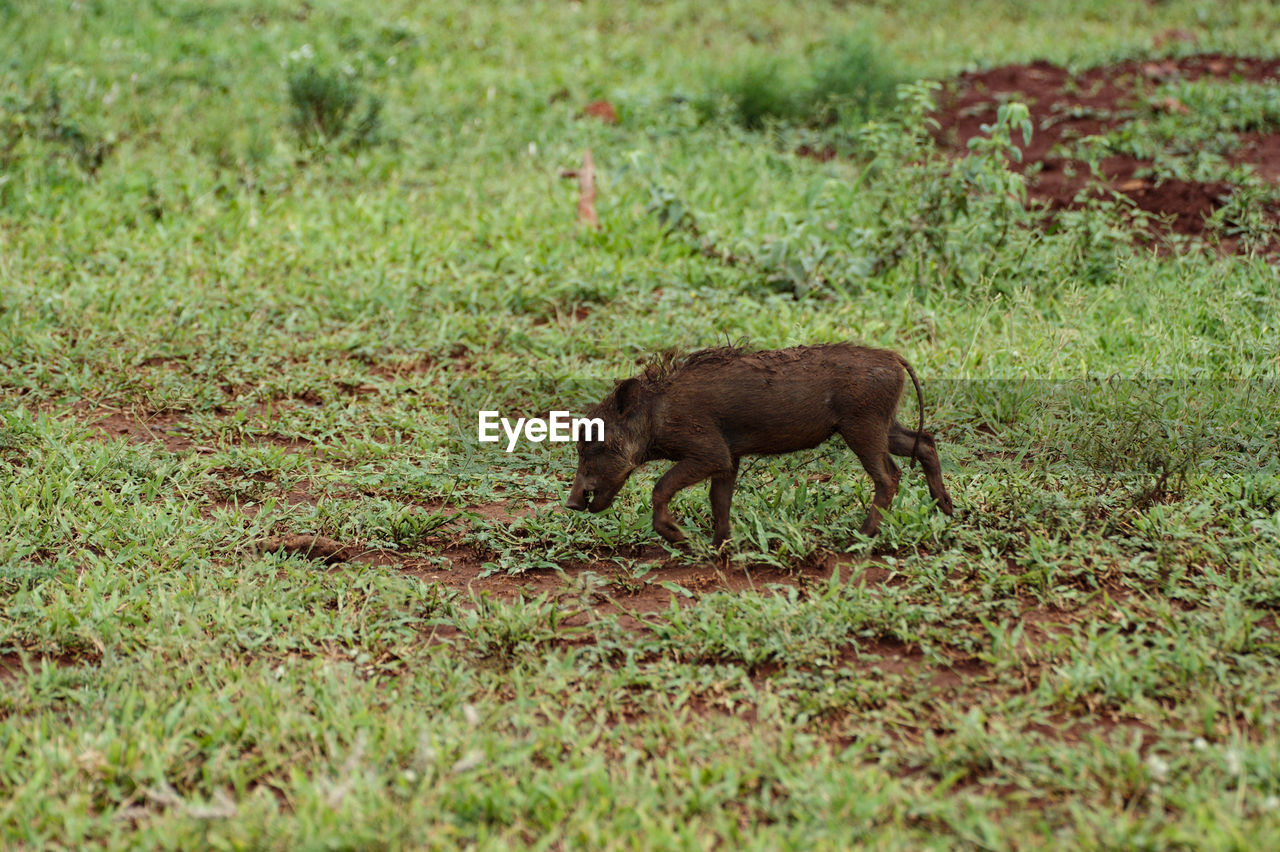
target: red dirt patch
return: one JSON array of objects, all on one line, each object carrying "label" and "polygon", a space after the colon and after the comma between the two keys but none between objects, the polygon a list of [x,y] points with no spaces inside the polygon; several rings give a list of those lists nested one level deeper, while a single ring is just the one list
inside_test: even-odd
[{"label": "red dirt patch", "polygon": [[439,368],[455,372],[469,373],[474,371],[471,349],[465,344],[457,343],[444,356],[420,355],[396,362],[385,362],[371,363],[368,368],[368,372],[375,377],[390,380],[400,380],[428,374]]},{"label": "red dirt patch", "polygon": [[[1109,156],[1099,163],[1100,178],[1093,175],[1085,162],[1068,156],[1068,147],[1086,137],[1104,133],[1135,119],[1144,108],[1144,100],[1157,84],[1177,79],[1193,81],[1207,76],[1232,81],[1272,81],[1280,76],[1280,60],[1206,54],[1158,61],[1135,60],[1076,73],[1043,61],[963,74],[952,83],[933,116],[939,125],[934,135],[939,145],[959,156],[967,153],[969,140],[984,135],[982,125],[995,123],[999,105],[1015,98],[1028,105],[1034,132],[1029,146],[1016,131],[1013,139],[1022,152],[1022,162],[1009,165],[1028,176],[1028,198],[1054,211],[1081,207],[1081,196],[1105,197],[1111,191],[1130,198],[1137,209],[1153,215],[1152,232],[1206,236],[1205,218],[1229,200],[1233,188],[1228,184],[1139,177],[1139,171],[1151,169],[1152,162],[1127,156]],[[1241,133],[1241,145],[1228,159],[1230,163],[1254,165],[1262,178],[1280,179],[1280,133]],[[1179,113],[1188,109],[1182,104],[1168,98],[1154,107]],[[1223,249],[1234,250],[1235,240],[1223,240]]]},{"label": "red dirt patch", "polygon": [[[718,592],[764,591],[772,586],[807,587],[828,581],[836,566],[850,582],[880,586],[893,575],[874,563],[856,564],[846,556],[817,555],[788,570],[766,565],[682,564],[656,544],[623,552],[604,551],[590,561],[567,561],[560,570],[534,569],[518,574],[486,573],[491,557],[471,545],[458,544],[441,547],[435,559],[342,542],[323,536],[287,534],[264,539],[258,547],[262,552],[283,552],[329,564],[346,563],[395,567],[422,580],[470,593],[485,592],[505,601],[547,595],[555,600],[578,596],[584,587],[574,581],[589,571],[599,576],[599,584],[586,590],[596,611],[640,616],[668,608],[673,600],[678,604],[695,601],[703,595]],[[640,627],[641,620],[634,620],[623,627]]]},{"label": "red dirt patch", "polygon": [[173,453],[184,453],[193,451],[210,454],[214,449],[207,447],[197,447],[191,439],[184,434],[185,430],[182,425],[185,415],[181,413],[169,412],[150,414],[138,414],[126,412],[115,412],[109,413],[100,411],[92,414],[90,424],[103,440],[123,439],[132,444],[160,443],[166,451]]},{"label": "red dirt patch", "polygon": [[[190,429],[186,424],[190,412],[169,411],[156,413],[97,409],[80,416],[104,440],[123,439],[133,444],[158,443],[168,452],[177,454],[191,452],[210,454],[216,452],[215,447],[199,444],[189,435]],[[274,434],[250,436],[233,436],[228,439],[235,443],[261,443],[275,445],[295,454],[312,451],[314,445],[307,440]],[[273,424],[284,407],[279,403],[270,406],[261,403],[250,406],[246,411],[248,425]],[[217,417],[232,417],[242,409],[231,407],[218,407],[214,412]]]},{"label": "red dirt patch", "polygon": [[832,146],[815,147],[806,144],[797,148],[795,153],[800,156],[817,160],[820,162],[827,162],[835,158],[837,155],[836,149]]},{"label": "red dirt patch", "polygon": [[607,124],[615,125],[619,123],[619,117],[615,107],[608,100],[598,100],[590,103],[583,109],[582,114],[583,116],[595,118]]},{"label": "red dirt patch", "polygon": [[479,503],[456,505],[440,500],[435,500],[416,504],[417,508],[423,511],[442,514],[451,517],[464,514],[471,514],[489,521],[504,523],[511,523],[536,515],[538,511],[559,503],[557,499],[520,499],[500,500],[490,503]]},{"label": "red dirt patch", "polygon": [[[258,545],[261,552],[282,552],[330,565],[346,563],[398,569],[425,582],[436,583],[465,594],[486,594],[503,601],[526,600],[544,596],[568,612],[561,623],[566,627],[586,627],[602,615],[616,616],[620,628],[645,633],[653,615],[671,607],[691,604],[711,593],[771,592],[776,587],[806,589],[827,583],[838,568],[843,582],[869,586],[895,585],[903,579],[877,562],[842,555],[817,553],[795,566],[783,570],[775,566],[707,563],[689,565],[674,558],[659,545],[600,551],[593,559],[565,561],[559,570],[539,568],[512,575],[492,568],[492,556],[470,544],[443,545],[434,556],[408,554],[339,541],[323,536],[285,534],[265,539]],[[885,640],[871,640],[841,651],[841,660],[859,668],[891,671],[920,669],[923,652]],[[953,689],[970,679],[971,673],[963,662],[939,669],[932,678],[936,687]],[[595,641],[588,635],[568,644],[585,644]],[[897,654],[893,661],[881,658],[884,653]],[[596,574],[598,581],[587,581],[586,574]]]},{"label": "red dirt patch", "polygon": [[[37,670],[46,665],[57,668],[72,667],[86,663],[97,664],[98,660],[94,657],[64,653],[55,654],[32,654],[30,658],[30,667]],[[26,676],[26,670],[23,660],[23,655],[16,653],[5,653],[0,655],[0,682],[16,681]]]},{"label": "red dirt patch", "polygon": [[1080,718],[1058,713],[1051,715],[1046,723],[1030,723],[1027,730],[1046,740],[1063,742],[1073,746],[1095,737],[1108,740],[1117,729],[1125,740],[1130,740],[1135,733],[1140,736],[1139,754],[1144,757],[1159,737],[1156,731],[1147,723],[1137,718],[1119,714],[1091,714]]},{"label": "red dirt patch", "polygon": [[1280,132],[1249,132],[1238,134],[1241,146],[1226,158],[1234,165],[1251,165],[1260,177],[1273,182],[1280,182]]},{"label": "red dirt patch", "polygon": [[342,544],[328,537],[311,535],[290,535],[279,537],[272,537],[263,541],[260,546],[261,551],[266,553],[282,551],[290,555],[296,555],[330,564],[336,564],[353,560],[363,555],[359,548]]}]

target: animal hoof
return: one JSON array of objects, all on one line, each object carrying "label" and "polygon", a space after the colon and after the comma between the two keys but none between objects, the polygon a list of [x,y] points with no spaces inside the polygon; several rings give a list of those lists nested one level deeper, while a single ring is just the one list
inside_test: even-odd
[{"label": "animal hoof", "polygon": [[678,526],[671,524],[656,529],[660,536],[670,543],[675,544],[682,543],[685,539],[685,534]]}]

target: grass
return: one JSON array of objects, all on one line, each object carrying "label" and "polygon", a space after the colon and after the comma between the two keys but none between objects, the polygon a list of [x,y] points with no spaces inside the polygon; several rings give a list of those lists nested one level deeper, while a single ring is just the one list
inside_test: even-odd
[{"label": "grass", "polygon": [[[1108,204],[1064,215],[1050,233],[1020,207],[1001,132],[953,165],[928,143],[923,85],[871,122],[782,120],[759,132],[701,118],[693,102],[732,69],[770,57],[807,69],[846,34],[875,40],[886,68],[913,78],[1041,57],[1073,66],[1154,54],[1153,35],[1181,27],[1206,50],[1276,54],[1271,4],[910,2],[891,8],[741,3],[539,4],[519,15],[496,5],[390,2],[373,11],[343,3],[11,5],[0,26],[10,50],[0,76],[0,570],[0,844],[8,848],[905,848],[1264,848],[1280,827],[1278,646],[1280,487],[1275,266],[1184,246],[1157,255],[1135,245]],[[692,540],[687,550],[660,550],[648,523],[650,467],[599,517],[558,511],[576,461],[564,445],[524,444],[510,455],[474,439],[478,409],[517,416],[588,407],[653,351],[746,338],[761,347],[850,339],[902,350],[918,369],[959,519],[940,517],[913,469],[874,543],[856,536],[871,489],[855,460],[835,447],[752,463],[737,487],[729,562],[713,564],[705,488],[674,501]],[[1258,87],[1200,82],[1158,92],[1194,108],[1189,115],[1146,112],[1123,145],[1159,147],[1169,168],[1213,169],[1175,146],[1224,132],[1228,106],[1252,127],[1273,127],[1274,99]],[[332,566],[258,549],[266,536],[314,532],[379,551],[380,559]],[[577,227],[575,183],[559,179],[588,147],[597,166],[599,233]],[[296,124],[306,68],[315,89],[333,133]],[[616,127],[579,114],[601,97],[618,107]],[[1229,224],[1257,237],[1266,226],[1241,208]],[[827,163],[793,154],[800,144],[841,150]]]},{"label": "grass", "polygon": [[716,92],[708,93],[697,103],[708,120],[716,115],[721,101],[727,102],[727,113],[734,122],[749,130],[761,130],[776,124],[795,124],[822,127],[862,123],[893,106],[895,87],[914,78],[910,71],[892,68],[892,60],[883,56],[871,38],[865,33],[857,33],[832,44],[822,45],[806,67],[795,67],[774,57],[752,59],[740,69],[725,75]]}]

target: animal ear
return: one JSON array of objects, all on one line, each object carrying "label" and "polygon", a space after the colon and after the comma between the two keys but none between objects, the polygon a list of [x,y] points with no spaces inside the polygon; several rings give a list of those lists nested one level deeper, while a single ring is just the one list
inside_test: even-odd
[{"label": "animal ear", "polygon": [[638,404],[641,390],[639,380],[635,378],[629,378],[619,383],[616,387],[614,393],[615,405],[619,414],[625,417],[631,415]]}]

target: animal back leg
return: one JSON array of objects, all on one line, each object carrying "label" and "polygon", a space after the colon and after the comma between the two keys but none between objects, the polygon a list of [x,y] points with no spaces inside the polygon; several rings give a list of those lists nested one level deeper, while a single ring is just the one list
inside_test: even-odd
[{"label": "animal back leg", "polygon": [[897,492],[898,480],[896,466],[890,467],[885,463],[889,456],[889,441],[888,430],[883,428],[867,428],[864,424],[863,428],[841,428],[841,435],[857,456],[874,483],[874,496],[866,518],[860,530],[864,535],[875,536],[881,521],[881,511],[888,508]]},{"label": "animal back leg", "polygon": [[895,421],[889,435],[890,450],[894,455],[909,456],[914,451],[924,470],[930,493],[942,512],[950,516],[954,513],[952,501],[943,482],[935,441],[928,432],[915,433]]}]

